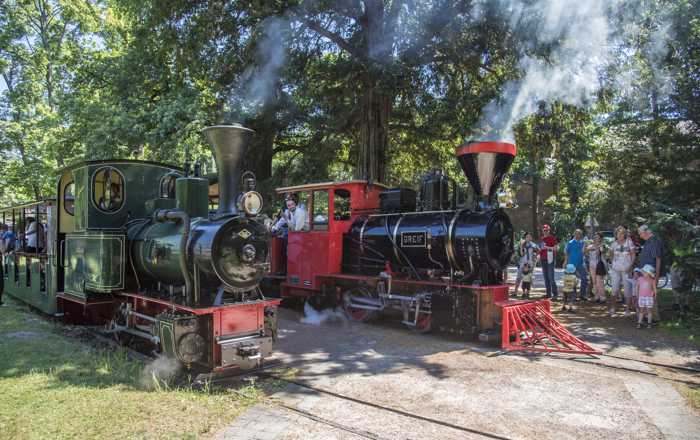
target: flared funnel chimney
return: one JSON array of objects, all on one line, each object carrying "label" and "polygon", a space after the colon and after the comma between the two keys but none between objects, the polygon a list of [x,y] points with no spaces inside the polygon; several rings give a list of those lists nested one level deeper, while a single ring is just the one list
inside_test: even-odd
[{"label": "flared funnel chimney", "polygon": [[245,155],[254,131],[237,124],[232,125],[220,125],[207,127],[202,131],[212,148],[216,163],[218,174],[219,197],[217,215],[219,216],[237,213],[236,201],[237,187],[240,183],[241,173],[241,163]]},{"label": "flared funnel chimney", "polygon": [[477,196],[477,203],[481,206],[491,206],[492,201],[516,155],[516,146],[510,143],[487,141],[471,141],[457,148],[456,154],[460,164],[469,182]]}]

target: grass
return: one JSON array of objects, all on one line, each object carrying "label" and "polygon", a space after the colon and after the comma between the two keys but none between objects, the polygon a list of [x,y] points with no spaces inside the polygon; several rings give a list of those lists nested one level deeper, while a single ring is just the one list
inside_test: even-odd
[{"label": "grass", "polygon": [[[682,316],[678,316],[677,312],[664,312],[664,315],[672,317],[669,319],[664,319],[660,325],[661,329],[675,336],[688,341],[696,345],[700,346],[700,301],[697,297],[697,292],[691,294],[690,306],[691,306],[690,312]],[[662,310],[671,310],[673,305],[673,294],[671,289],[659,289],[659,305]]]},{"label": "grass", "polygon": [[0,439],[147,438],[195,438],[206,437],[232,421],[242,410],[262,399],[262,393],[256,387],[249,387],[234,393],[224,390],[197,391],[187,387],[172,387],[158,381],[156,386],[145,387],[139,379],[144,369],[144,364],[129,358],[124,350],[100,350],[60,334],[54,325],[10,302],[10,307],[0,308]]},{"label": "grass", "polygon": [[690,403],[690,404],[696,411],[700,411],[700,388],[692,388],[688,387],[688,399]]}]

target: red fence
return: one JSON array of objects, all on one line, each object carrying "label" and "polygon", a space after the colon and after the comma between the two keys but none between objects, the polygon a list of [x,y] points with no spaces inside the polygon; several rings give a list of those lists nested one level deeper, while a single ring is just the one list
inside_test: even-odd
[{"label": "red fence", "polygon": [[602,352],[593,348],[573,335],[560,323],[554,317],[550,312],[550,300],[534,301],[511,301],[497,302],[502,309],[502,348],[506,350],[520,350],[540,352],[555,352],[585,354],[602,354]]}]

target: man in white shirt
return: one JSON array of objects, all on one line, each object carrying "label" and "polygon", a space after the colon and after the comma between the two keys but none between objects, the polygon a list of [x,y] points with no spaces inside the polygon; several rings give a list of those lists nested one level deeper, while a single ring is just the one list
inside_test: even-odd
[{"label": "man in white shirt", "polygon": [[286,225],[289,231],[297,231],[308,230],[307,226],[306,217],[307,214],[304,205],[299,205],[298,201],[299,201],[298,195],[291,193],[292,194],[287,194],[285,203],[287,208],[272,228],[272,232],[278,232]]},{"label": "man in white shirt", "polygon": [[26,252],[31,253],[35,253],[40,252],[43,248],[43,227],[32,217],[27,217],[26,222],[28,226],[25,231],[26,243]]}]

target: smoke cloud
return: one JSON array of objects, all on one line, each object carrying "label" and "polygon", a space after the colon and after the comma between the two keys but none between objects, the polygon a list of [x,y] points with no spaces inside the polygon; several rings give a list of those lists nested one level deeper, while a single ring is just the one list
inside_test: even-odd
[{"label": "smoke cloud", "polygon": [[149,390],[156,389],[160,389],[163,384],[168,384],[177,377],[182,367],[178,361],[164,356],[160,356],[146,365],[142,370],[139,376],[139,382],[142,387]]},{"label": "smoke cloud", "polygon": [[280,78],[281,72],[287,61],[287,55],[285,45],[285,35],[291,23],[286,19],[279,17],[274,17],[264,20],[260,25],[262,29],[262,38],[255,44],[255,63],[245,69],[241,76],[238,87],[232,93],[229,102],[228,119],[243,121],[243,119],[254,117],[260,113],[263,109],[275,99],[276,85]]},{"label": "smoke cloud", "polygon": [[308,302],[304,304],[304,317],[300,321],[301,323],[315,325],[319,326],[325,323],[346,323],[347,319],[342,311],[328,308],[317,312]]},{"label": "smoke cloud", "polygon": [[[639,0],[589,0],[583,1],[561,0],[538,0],[531,2],[520,0],[502,0],[498,4],[508,16],[512,29],[523,38],[523,47],[527,49],[551,47],[546,57],[530,55],[528,49],[518,62],[518,67],[523,73],[519,79],[507,82],[503,87],[499,98],[492,101],[483,109],[482,118],[476,129],[476,135],[486,138],[513,139],[513,127],[519,120],[536,111],[539,101],[551,102],[556,101],[585,108],[595,101],[596,93],[606,81],[612,81],[618,88],[627,89],[639,76],[631,69],[621,69],[619,77],[605,78],[604,73],[611,65],[615,57],[626,53],[618,51],[622,43],[639,30],[638,21],[642,6]],[[670,36],[670,26],[662,22],[642,50],[651,66],[659,66],[666,53]],[[665,89],[668,85],[668,76],[659,72],[658,77]],[[483,4],[477,4],[474,11],[475,17],[480,15]]]}]

